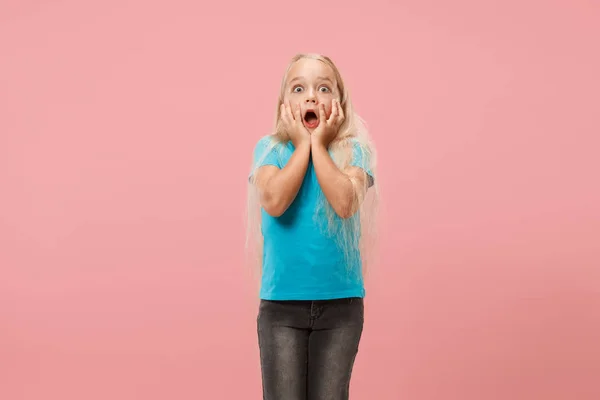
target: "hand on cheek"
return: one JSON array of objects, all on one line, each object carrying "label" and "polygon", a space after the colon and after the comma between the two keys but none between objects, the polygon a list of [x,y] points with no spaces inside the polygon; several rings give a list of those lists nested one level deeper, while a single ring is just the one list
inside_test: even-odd
[{"label": "hand on cheek", "polygon": [[301,114],[301,109],[300,104],[293,105],[289,101],[286,103],[281,105],[281,120],[282,126],[285,131],[296,148],[302,144],[306,143],[310,144],[310,134],[303,124],[303,118]]},{"label": "hand on cheek", "polygon": [[322,145],[326,147],[335,139],[345,118],[342,107],[337,100],[333,100],[332,103],[331,110],[328,115],[324,104],[319,104],[319,124],[311,136],[311,140],[315,141],[316,145]]}]

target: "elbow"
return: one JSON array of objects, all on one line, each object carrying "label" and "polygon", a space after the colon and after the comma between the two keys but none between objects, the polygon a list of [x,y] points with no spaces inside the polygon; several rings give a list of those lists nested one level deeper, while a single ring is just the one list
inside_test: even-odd
[{"label": "elbow", "polygon": [[336,204],[333,208],[337,215],[342,219],[348,219],[354,216],[359,211],[360,207],[360,202],[357,196],[347,196],[344,200]]},{"label": "elbow", "polygon": [[271,216],[272,217],[277,218],[281,216],[286,211],[281,207],[279,207],[275,205],[270,205],[272,206],[263,206],[263,208],[267,214]]},{"label": "elbow", "polygon": [[338,201],[334,203],[332,202],[333,209],[340,218],[345,220],[351,218],[356,214],[360,207],[360,202],[359,198],[357,194],[354,190],[354,184],[352,179],[350,178],[351,187],[342,195],[337,198]]},{"label": "elbow", "polygon": [[354,204],[349,203],[348,204],[344,204],[335,208],[334,209],[337,215],[342,219],[348,219],[355,215],[356,211],[357,211],[353,205]]},{"label": "elbow", "polygon": [[269,216],[277,218],[281,216],[286,210],[284,203],[272,195],[265,195],[262,202],[262,207]]},{"label": "elbow", "polygon": [[350,218],[355,214],[354,212],[346,211],[342,211],[337,213],[340,218],[345,220]]}]

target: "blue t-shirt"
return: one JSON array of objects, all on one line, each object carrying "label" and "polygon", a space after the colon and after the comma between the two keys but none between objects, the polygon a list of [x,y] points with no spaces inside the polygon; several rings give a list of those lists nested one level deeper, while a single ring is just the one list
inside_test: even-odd
[{"label": "blue t-shirt", "polygon": [[[281,217],[273,217],[261,208],[261,225],[264,242],[260,298],[267,300],[320,300],[351,297],[365,297],[365,292],[362,274],[362,264],[358,248],[352,251],[351,257],[346,257],[333,236],[325,232],[314,217],[318,199],[324,195],[318,183],[311,158],[301,187],[293,202]],[[256,169],[265,165],[272,165],[283,168],[289,160],[294,150],[293,143],[277,143],[274,148],[269,149],[273,137],[267,136],[259,141],[254,151],[254,165]],[[372,177],[368,162],[355,147],[351,164],[363,168]],[[342,220],[335,214],[338,224]],[[359,218],[357,213],[352,218]]]}]

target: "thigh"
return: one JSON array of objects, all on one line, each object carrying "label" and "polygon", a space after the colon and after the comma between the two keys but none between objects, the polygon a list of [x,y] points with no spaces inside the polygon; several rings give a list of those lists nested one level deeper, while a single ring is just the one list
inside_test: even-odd
[{"label": "thigh", "polygon": [[308,400],[344,400],[349,398],[349,392],[350,380],[353,367],[363,329],[364,317],[363,299],[344,299],[324,306],[318,322],[314,325],[317,329],[311,333],[309,341],[308,388]]},{"label": "thigh", "polygon": [[308,329],[300,324],[301,311],[298,304],[290,303],[261,301],[257,322],[263,389],[263,399],[268,400],[306,400],[306,379],[308,348]]}]

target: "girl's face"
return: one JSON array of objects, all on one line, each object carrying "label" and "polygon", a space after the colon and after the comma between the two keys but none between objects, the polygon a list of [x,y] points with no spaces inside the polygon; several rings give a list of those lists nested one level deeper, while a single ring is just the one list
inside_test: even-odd
[{"label": "girl's face", "polygon": [[289,72],[285,83],[284,94],[284,103],[290,102],[294,110],[299,103],[304,125],[311,133],[319,124],[319,105],[324,104],[326,117],[329,118],[332,108],[332,99],[340,99],[340,95],[337,91],[337,84],[333,70],[326,64],[318,60],[307,58],[303,58],[294,63]]}]

